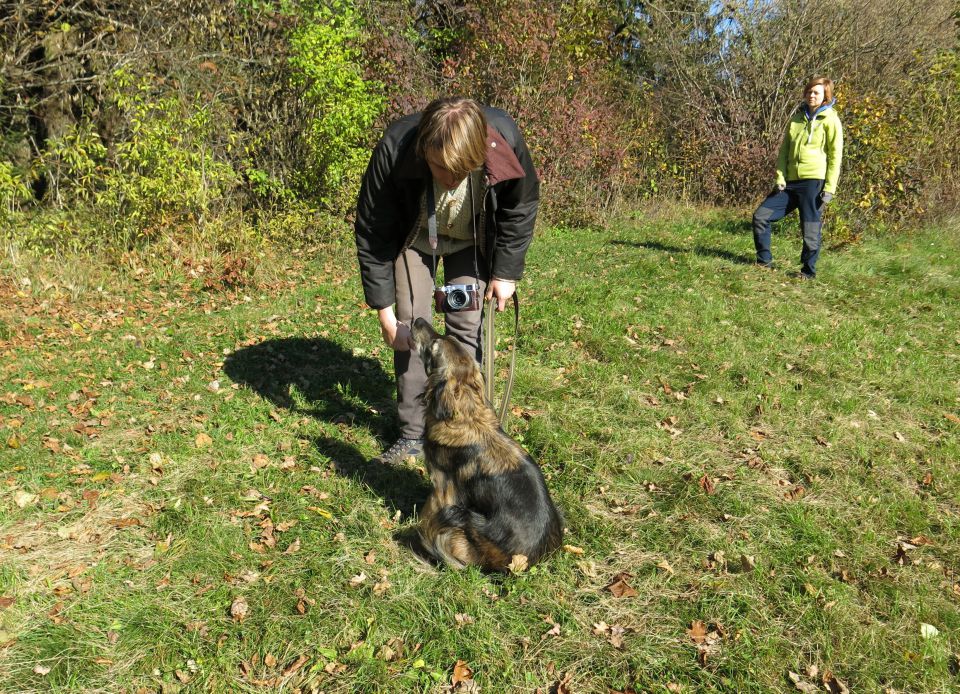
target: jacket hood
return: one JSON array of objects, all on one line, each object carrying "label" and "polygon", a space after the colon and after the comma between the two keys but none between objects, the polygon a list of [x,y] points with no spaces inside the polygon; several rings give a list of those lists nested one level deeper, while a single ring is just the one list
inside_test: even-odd
[{"label": "jacket hood", "polygon": [[822,113],[832,109],[836,102],[836,97],[828,103],[825,103],[818,107],[815,112],[811,115],[806,104],[802,102],[799,110],[806,116],[808,120],[812,120]]}]

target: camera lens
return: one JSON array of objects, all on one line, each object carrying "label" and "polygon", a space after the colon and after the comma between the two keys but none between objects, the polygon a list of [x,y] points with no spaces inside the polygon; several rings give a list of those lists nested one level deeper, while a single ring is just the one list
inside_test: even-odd
[{"label": "camera lens", "polygon": [[447,295],[447,304],[452,309],[460,309],[467,305],[468,299],[466,292],[461,289],[452,289]]}]

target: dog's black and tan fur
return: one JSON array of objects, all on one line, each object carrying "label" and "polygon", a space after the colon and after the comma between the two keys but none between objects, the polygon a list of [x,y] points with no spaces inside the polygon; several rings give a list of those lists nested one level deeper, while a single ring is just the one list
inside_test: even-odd
[{"label": "dog's black and tan fur", "polygon": [[456,339],[439,336],[427,321],[418,318],[411,330],[429,379],[424,397],[426,416],[424,454],[434,489],[422,511],[419,534],[425,550],[454,568],[476,565],[488,571],[506,571],[514,555],[523,555],[530,565],[561,545],[563,525],[561,516],[551,500],[540,469],[523,448],[503,431],[493,410],[485,398],[482,374],[476,361]]}]

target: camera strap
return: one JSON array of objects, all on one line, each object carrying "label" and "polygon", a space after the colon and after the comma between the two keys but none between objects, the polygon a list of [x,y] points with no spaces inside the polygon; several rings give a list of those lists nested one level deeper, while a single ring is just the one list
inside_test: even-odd
[{"label": "camera strap", "polygon": [[435,289],[438,285],[437,284],[436,250],[438,246],[438,237],[434,193],[434,179],[431,177],[427,185],[427,213],[428,239],[431,250],[432,264],[432,273]]},{"label": "camera strap", "polygon": [[[439,244],[436,214],[436,205],[434,187],[435,182],[432,176],[426,187],[428,241],[431,249],[432,273],[435,289],[440,287],[437,278],[437,267],[436,252]],[[474,267],[474,278],[479,283],[479,271],[477,238],[473,184],[473,174],[467,174],[467,196],[470,201],[470,211],[473,235]]]}]

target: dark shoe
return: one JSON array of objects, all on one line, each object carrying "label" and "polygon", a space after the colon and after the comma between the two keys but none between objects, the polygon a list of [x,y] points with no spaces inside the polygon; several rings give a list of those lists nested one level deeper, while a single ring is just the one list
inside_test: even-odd
[{"label": "dark shoe", "polygon": [[374,460],[385,465],[400,465],[407,461],[410,457],[417,458],[421,458],[423,454],[423,439],[414,439],[400,438],[394,444]]},{"label": "dark shoe", "polygon": [[774,269],[775,266],[773,261],[766,262],[754,261],[756,266],[768,269]]}]

